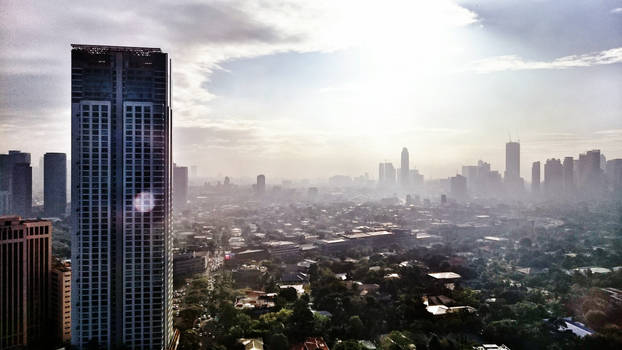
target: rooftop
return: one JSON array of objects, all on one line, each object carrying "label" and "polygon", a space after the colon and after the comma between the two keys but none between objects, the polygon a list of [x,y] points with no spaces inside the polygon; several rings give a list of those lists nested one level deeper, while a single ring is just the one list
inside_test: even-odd
[{"label": "rooftop", "polygon": [[92,54],[96,54],[101,53],[112,51],[119,52],[130,52],[143,54],[154,53],[160,53],[162,52],[160,48],[137,47],[123,46],[96,45],[77,44],[71,44],[72,50],[82,50],[87,51]]}]

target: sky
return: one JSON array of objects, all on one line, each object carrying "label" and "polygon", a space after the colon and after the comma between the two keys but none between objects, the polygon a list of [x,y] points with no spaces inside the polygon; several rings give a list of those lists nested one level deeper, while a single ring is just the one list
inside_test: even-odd
[{"label": "sky", "polygon": [[447,177],[479,159],[491,162],[493,168],[504,172],[504,145],[509,139],[521,141],[521,175],[529,180],[531,162],[554,157],[575,156],[589,149],[600,149],[609,159],[622,157],[622,0],[364,1],[360,0],[188,1],[4,1],[0,2],[0,154],[12,148],[33,153],[33,162],[46,152],[70,152],[70,43],[161,47],[173,59],[174,161],[182,165],[197,165],[201,176],[253,176],[262,172],[269,179],[326,178],[335,174],[376,176],[378,162],[389,161],[398,166],[402,147],[409,148],[411,164],[429,179]]}]

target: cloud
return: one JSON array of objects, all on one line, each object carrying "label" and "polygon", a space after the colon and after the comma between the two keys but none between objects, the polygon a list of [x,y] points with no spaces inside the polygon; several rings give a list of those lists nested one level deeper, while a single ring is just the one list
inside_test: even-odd
[{"label": "cloud", "polygon": [[580,67],[587,67],[599,65],[613,64],[622,62],[622,47],[579,55],[572,55],[559,58],[549,61],[529,61],[515,55],[498,56],[475,61],[468,66],[467,70],[474,71],[478,73],[487,73],[503,71],[533,70],[544,69],[564,69]]},{"label": "cloud", "polygon": [[610,11],[610,13],[615,14],[622,14],[622,7],[620,8],[615,8]]}]

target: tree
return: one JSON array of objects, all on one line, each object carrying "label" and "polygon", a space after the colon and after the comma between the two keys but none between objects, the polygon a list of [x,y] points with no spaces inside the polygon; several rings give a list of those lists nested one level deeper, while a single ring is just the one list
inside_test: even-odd
[{"label": "tree", "polygon": [[313,322],[314,318],[312,313],[308,306],[307,302],[302,298],[296,301],[294,305],[293,312],[289,320],[289,335],[291,340],[298,341],[304,339],[313,328]]},{"label": "tree", "polygon": [[347,340],[345,341],[340,341],[335,344],[333,348],[335,350],[362,350],[364,349],[358,341],[352,340]]},{"label": "tree", "polygon": [[287,287],[289,288],[284,288],[280,290],[278,296],[279,298],[283,298],[288,302],[294,302],[297,298],[297,293],[296,289],[292,287]]},{"label": "tree", "polygon": [[349,336],[353,339],[362,339],[365,333],[365,327],[363,323],[358,315],[354,315],[356,316],[351,316],[348,321],[348,330]]},{"label": "tree", "polygon": [[272,335],[271,335],[269,339],[269,348],[273,350],[288,350],[289,348],[289,343],[287,337],[282,333],[276,333]]}]

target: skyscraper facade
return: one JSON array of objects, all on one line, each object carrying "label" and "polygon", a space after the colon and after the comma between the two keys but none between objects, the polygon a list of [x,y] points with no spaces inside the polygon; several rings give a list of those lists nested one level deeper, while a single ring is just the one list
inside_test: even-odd
[{"label": "skyscraper facade", "polygon": [[52,338],[59,343],[68,343],[71,339],[71,265],[69,261],[55,261],[52,266],[50,282],[50,317],[52,332]]},{"label": "skyscraper facade", "polygon": [[44,171],[44,211],[46,216],[52,216],[56,217],[64,215],[65,213],[67,201],[67,187],[66,180],[67,182],[66,153],[45,153],[43,163]]},{"label": "skyscraper facade", "polygon": [[396,170],[391,162],[379,163],[379,186],[391,186],[395,185],[396,181]]},{"label": "skyscraper facade", "polygon": [[0,220],[0,287],[0,349],[20,349],[26,346],[35,349],[47,347],[42,343],[48,333],[47,323],[49,308],[48,302],[49,282],[51,263],[51,244],[52,226],[51,221],[39,220],[25,220],[18,216],[2,216]]},{"label": "skyscraper facade", "polygon": [[109,349],[122,346],[131,349],[164,349],[172,336],[172,283],[171,186],[172,175],[170,62],[167,54],[156,48],[72,45],[72,154],[71,159],[72,273],[72,345],[77,349],[84,349],[90,341]]},{"label": "skyscraper facade", "polygon": [[188,173],[188,167],[179,167],[176,165],[174,165],[173,176],[173,209],[175,214],[180,214],[186,208],[188,193],[188,186],[189,182]]},{"label": "skyscraper facade", "polygon": [[401,152],[401,158],[400,179],[400,183],[403,187],[407,187],[409,186],[411,181],[410,182],[409,160],[409,154],[408,150],[405,146]]}]

